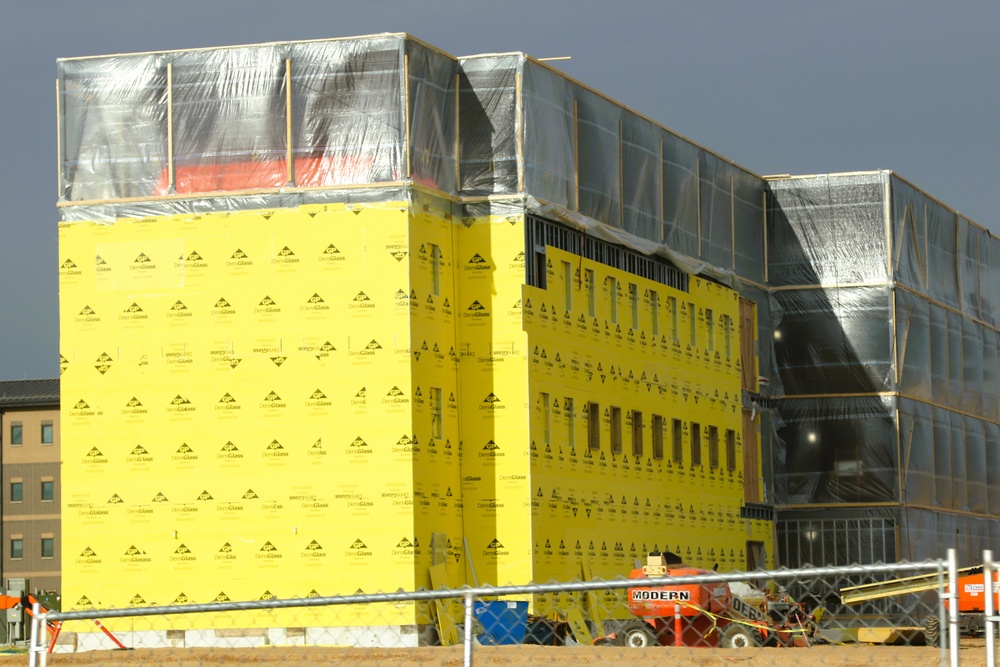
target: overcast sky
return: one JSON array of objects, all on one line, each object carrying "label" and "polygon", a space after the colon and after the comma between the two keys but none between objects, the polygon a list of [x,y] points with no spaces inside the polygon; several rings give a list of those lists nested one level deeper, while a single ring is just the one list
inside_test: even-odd
[{"label": "overcast sky", "polygon": [[58,376],[55,60],[65,57],[349,36],[385,32],[407,32],[451,54],[522,51],[536,57],[573,56],[553,65],[681,134],[762,175],[890,169],[1000,236],[1000,82],[1000,1],[749,1],[501,0],[492,3],[437,0],[296,1],[252,0],[86,0],[9,1],[0,17],[0,194],[0,380]]}]

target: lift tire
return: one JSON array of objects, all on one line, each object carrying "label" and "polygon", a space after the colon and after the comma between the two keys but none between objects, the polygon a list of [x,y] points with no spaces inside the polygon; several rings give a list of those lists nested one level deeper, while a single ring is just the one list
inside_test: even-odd
[{"label": "lift tire", "polygon": [[941,643],[940,621],[938,616],[932,615],[925,620],[924,631],[925,641],[926,645],[931,646],[939,647]]},{"label": "lift tire", "polygon": [[720,648],[737,649],[756,647],[760,646],[760,642],[757,634],[752,628],[736,623],[730,623],[721,630],[719,642]]},{"label": "lift tire", "polygon": [[625,624],[617,634],[618,641],[620,646],[632,648],[647,648],[658,644],[655,634],[649,624],[643,621],[632,620]]}]

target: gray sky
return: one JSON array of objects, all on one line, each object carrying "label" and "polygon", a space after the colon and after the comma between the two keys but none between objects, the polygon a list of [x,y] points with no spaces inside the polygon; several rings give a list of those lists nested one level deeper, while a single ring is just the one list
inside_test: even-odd
[{"label": "gray sky", "polygon": [[812,1],[610,0],[497,0],[491,3],[449,0],[213,0],[150,2],[145,0],[5,1],[0,26],[0,195],[0,380],[58,376],[55,59],[65,57],[359,35],[383,32],[407,32],[455,56],[488,52],[523,51],[537,57],[572,56],[571,61],[553,63],[569,74],[687,137],[762,175],[890,169],[1000,236],[1000,126],[1000,3],[995,0],[864,0]]}]

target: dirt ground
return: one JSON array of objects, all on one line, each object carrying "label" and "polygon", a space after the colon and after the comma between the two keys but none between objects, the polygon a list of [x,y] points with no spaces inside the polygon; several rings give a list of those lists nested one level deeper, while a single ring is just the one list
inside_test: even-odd
[{"label": "dirt ground", "polygon": [[[940,649],[925,647],[857,646],[819,646],[795,649],[758,648],[735,650],[696,649],[661,647],[646,649],[631,649],[612,647],[554,647],[532,646],[490,647],[474,646],[473,665],[519,667],[567,667],[581,665],[592,667],[689,667],[713,666],[728,667],[937,667],[942,664]],[[289,648],[269,647],[256,649],[156,649],[114,652],[92,652],[77,654],[57,654],[49,656],[48,665],[133,665],[145,667],[218,667],[241,664],[267,666],[310,667],[321,665],[415,667],[461,667],[463,663],[463,647],[402,649],[325,648],[317,647]],[[964,667],[985,667],[985,643],[981,640],[964,640],[960,652],[960,664]],[[16,655],[0,655],[0,667],[29,664],[27,653]]]}]

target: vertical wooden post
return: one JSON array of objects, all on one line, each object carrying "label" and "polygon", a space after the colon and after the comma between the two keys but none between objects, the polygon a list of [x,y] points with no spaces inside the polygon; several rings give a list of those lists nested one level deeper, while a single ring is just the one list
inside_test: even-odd
[{"label": "vertical wooden post", "polygon": [[176,193],[175,175],[174,141],[173,134],[173,98],[172,75],[172,62],[167,62],[167,125],[168,179],[168,193],[172,194]]},{"label": "vertical wooden post", "polygon": [[764,283],[769,284],[769,245],[768,240],[769,226],[768,203],[767,191],[765,188],[762,193],[763,215],[763,236],[764,268]]},{"label": "vertical wooden post", "polygon": [[461,188],[460,149],[460,74],[455,74],[455,93],[454,116],[454,161],[455,191],[459,192]]},{"label": "vertical wooden post", "polygon": [[730,174],[730,183],[731,227],[731,255],[732,269],[736,271],[736,245],[735,228],[736,224],[735,219],[735,179],[733,174]]},{"label": "vertical wooden post", "polygon": [[409,59],[408,55],[404,55],[404,70],[403,74],[404,92],[403,114],[405,131],[404,136],[404,158],[405,164],[404,168],[405,178],[408,179],[411,177],[411,156],[410,135],[411,131],[409,110],[410,106],[409,75]]},{"label": "vertical wooden post", "polygon": [[892,259],[893,255],[892,250],[892,228],[893,224],[891,212],[891,175],[885,178],[883,189],[884,203],[883,202],[884,231],[886,239],[886,261],[887,279],[891,282],[893,278]]},{"label": "vertical wooden post", "polygon": [[57,199],[61,199],[63,195],[63,165],[62,142],[62,116],[60,82],[58,78],[56,80],[56,109],[57,131]]},{"label": "vertical wooden post", "polygon": [[518,193],[524,192],[524,175],[523,129],[522,73],[518,72],[515,77],[515,120],[516,142],[517,175],[518,183]]},{"label": "vertical wooden post", "polygon": [[697,219],[697,248],[695,257],[701,258],[701,239],[702,217],[701,189],[700,166],[700,156],[696,162],[696,173]]},{"label": "vertical wooden post", "polygon": [[575,98],[573,101],[573,155],[574,163],[573,167],[574,171],[574,210],[580,211],[580,200],[579,193],[580,189],[579,168],[579,148],[578,125],[578,103]]},{"label": "vertical wooden post", "polygon": [[624,166],[623,143],[623,125],[621,120],[618,121],[618,145],[619,161],[618,159],[619,173],[618,184],[619,190],[618,194],[619,198],[620,227],[624,228],[625,224],[624,197]]},{"label": "vertical wooden post", "polygon": [[285,74],[286,96],[286,149],[287,171],[287,183],[291,186],[295,185],[294,157],[293,146],[293,131],[292,98],[291,63],[290,58],[286,58],[285,62],[286,68]]},{"label": "vertical wooden post", "polygon": [[664,144],[662,136],[659,142],[659,163],[657,171],[658,177],[658,209],[659,239],[662,244],[665,240],[665,232],[664,228],[665,222],[665,212],[664,189],[663,185],[664,177],[663,160]]}]

